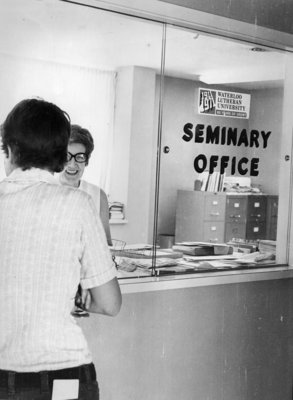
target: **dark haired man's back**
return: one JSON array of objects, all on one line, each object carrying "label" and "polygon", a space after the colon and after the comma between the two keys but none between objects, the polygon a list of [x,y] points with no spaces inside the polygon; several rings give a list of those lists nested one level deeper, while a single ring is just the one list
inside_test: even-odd
[{"label": "dark haired man's back", "polygon": [[4,306],[5,314],[1,320],[5,326],[0,327],[0,369],[25,372],[69,368],[93,362],[81,330],[70,313],[73,307],[76,289],[80,281],[84,288],[96,287],[109,281],[117,275],[108,251],[105,234],[94,205],[89,196],[83,192],[59,185],[52,174],[44,170],[35,168],[24,171],[17,167],[0,185],[0,240],[1,244],[0,259],[1,270],[0,289],[0,301]]}]

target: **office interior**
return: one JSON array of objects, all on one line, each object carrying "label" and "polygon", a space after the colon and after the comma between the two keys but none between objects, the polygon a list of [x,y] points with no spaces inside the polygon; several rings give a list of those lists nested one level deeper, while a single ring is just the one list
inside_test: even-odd
[{"label": "office interior", "polygon": [[[85,1],[31,0],[25,1],[11,0],[1,5],[0,65],[1,101],[0,115],[2,121],[14,104],[24,98],[37,96],[56,103],[70,114],[72,122],[88,128],[94,136],[95,150],[85,174],[85,179],[103,188],[109,197],[111,231],[123,299],[122,311],[114,320],[94,315],[78,321],[84,330],[93,352],[103,399],[133,399],[288,400],[292,398],[293,259],[291,246],[292,230],[292,136],[293,116],[292,31],[289,6],[273,1],[237,6],[225,2],[155,1]],[[199,260],[172,247],[181,244],[204,244],[216,257]],[[0,154],[0,179],[4,178],[3,158]],[[204,96],[208,96],[209,103],[203,103]]]}]

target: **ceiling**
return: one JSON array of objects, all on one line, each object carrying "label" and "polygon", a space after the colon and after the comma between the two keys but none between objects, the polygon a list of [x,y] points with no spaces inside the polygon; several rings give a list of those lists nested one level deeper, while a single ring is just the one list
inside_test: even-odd
[{"label": "ceiling", "polygon": [[[55,0],[1,0],[0,5],[0,56],[22,57],[46,61],[107,70],[116,70],[125,66],[141,66],[154,69],[159,73],[161,64],[163,26],[159,23],[152,22]],[[197,80],[210,84],[220,84],[242,88],[276,87],[283,85],[286,55],[276,50],[252,51],[252,45],[206,35],[192,31],[168,26],[166,33],[166,56],[165,73],[171,76]]]}]

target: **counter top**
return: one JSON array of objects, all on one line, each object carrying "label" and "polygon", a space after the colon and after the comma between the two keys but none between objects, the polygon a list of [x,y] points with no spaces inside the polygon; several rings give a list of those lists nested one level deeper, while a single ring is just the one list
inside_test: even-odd
[{"label": "counter top", "polygon": [[285,266],[272,266],[270,267],[261,267],[255,268],[208,272],[183,274],[177,274],[166,276],[156,277],[126,278],[119,279],[121,290],[123,294],[157,291],[164,290],[188,288],[194,287],[218,285],[269,280],[293,278],[293,267]]}]

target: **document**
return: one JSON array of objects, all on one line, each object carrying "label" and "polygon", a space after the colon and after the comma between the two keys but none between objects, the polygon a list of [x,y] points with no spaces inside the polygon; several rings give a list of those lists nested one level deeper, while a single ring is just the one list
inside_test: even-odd
[{"label": "document", "polygon": [[52,400],[76,400],[78,399],[79,391],[79,380],[77,379],[71,379],[65,380],[59,379],[61,380],[54,380],[53,383]]}]

